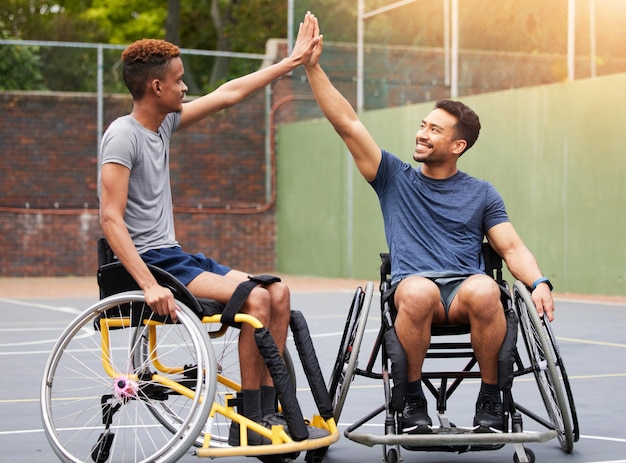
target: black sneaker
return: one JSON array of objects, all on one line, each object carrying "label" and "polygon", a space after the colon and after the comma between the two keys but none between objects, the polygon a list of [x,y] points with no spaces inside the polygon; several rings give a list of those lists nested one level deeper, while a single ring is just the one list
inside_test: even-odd
[{"label": "black sneaker", "polygon": [[414,397],[408,397],[402,414],[402,432],[411,434],[418,433],[428,433],[432,432],[432,421],[428,414],[426,398],[422,395],[418,395]]},{"label": "black sneaker", "polygon": [[476,426],[485,430],[491,429],[501,431],[503,427],[503,407],[500,397],[494,397],[482,394],[479,394],[476,404],[476,412],[473,423]]},{"label": "black sneaker", "polygon": [[[228,444],[231,446],[240,446],[240,426],[238,422],[232,420],[229,432],[229,437]],[[271,444],[271,441],[260,434],[249,429],[247,432],[248,445],[264,445]]]},{"label": "black sneaker", "polygon": [[[282,413],[277,412],[265,416],[262,421],[262,424],[266,427],[270,428],[274,425],[279,425],[283,426],[284,430],[290,435],[289,427]],[[307,426],[308,434],[308,439],[317,439],[326,437],[330,435],[330,433],[326,429],[318,428],[309,424],[307,420],[304,421]]]}]

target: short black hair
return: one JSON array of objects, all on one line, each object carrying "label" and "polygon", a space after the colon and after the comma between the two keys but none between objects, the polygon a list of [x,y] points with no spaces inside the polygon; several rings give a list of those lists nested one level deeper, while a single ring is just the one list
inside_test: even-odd
[{"label": "short black hair", "polygon": [[444,110],[457,118],[457,122],[455,126],[456,138],[465,140],[467,145],[462,154],[474,145],[479,135],[481,127],[478,115],[468,106],[459,101],[443,99],[436,102],[435,108]]}]

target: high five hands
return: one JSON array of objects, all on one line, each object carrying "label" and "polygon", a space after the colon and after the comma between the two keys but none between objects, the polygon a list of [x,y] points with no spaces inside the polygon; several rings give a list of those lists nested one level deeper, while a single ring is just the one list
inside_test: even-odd
[{"label": "high five hands", "polygon": [[320,34],[320,30],[317,18],[311,12],[307,12],[302,23],[300,23],[299,29],[295,43],[291,53],[290,58],[298,64],[311,65],[317,64],[321,53],[321,45],[323,37]]}]

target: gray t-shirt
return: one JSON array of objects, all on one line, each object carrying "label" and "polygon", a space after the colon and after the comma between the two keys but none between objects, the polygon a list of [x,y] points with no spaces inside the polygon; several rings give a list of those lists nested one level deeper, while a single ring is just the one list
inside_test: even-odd
[{"label": "gray t-shirt", "polygon": [[[146,128],[129,115],[118,118],[109,126],[103,137],[99,168],[106,163],[116,163],[126,167],[130,170],[128,197],[124,220],[134,244],[140,254],[152,249],[176,246],[177,242],[175,236],[169,165],[169,144],[172,133],[179,127],[181,120],[180,113],[171,113],[166,116],[157,133]],[[100,183],[100,171],[98,177]]]},{"label": "gray t-shirt", "polygon": [[484,265],[481,260],[481,247],[485,234],[491,227],[509,220],[501,196],[490,183],[477,179],[459,171],[450,178],[438,180],[427,177],[420,171],[383,149],[381,162],[376,177],[371,183],[379,198],[385,226],[385,232],[392,265],[392,281],[396,282],[410,275],[419,275],[431,277],[450,276],[465,276],[484,272]]}]

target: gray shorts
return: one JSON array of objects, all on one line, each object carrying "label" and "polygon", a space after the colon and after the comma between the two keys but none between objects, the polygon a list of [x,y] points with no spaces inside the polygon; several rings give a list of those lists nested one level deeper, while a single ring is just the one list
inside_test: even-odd
[{"label": "gray shorts", "polygon": [[[456,295],[460,286],[469,276],[455,276],[451,277],[424,277],[434,282],[439,287],[441,301],[444,307],[445,315],[445,322],[448,323],[448,315],[450,306]],[[395,291],[399,282],[393,285],[389,292],[389,297],[394,297]]]},{"label": "gray shorts", "polygon": [[440,298],[444,307],[446,323],[448,323],[448,315],[450,306],[460,286],[468,277],[465,276],[461,277],[430,278],[428,278],[437,285],[440,291]]}]

